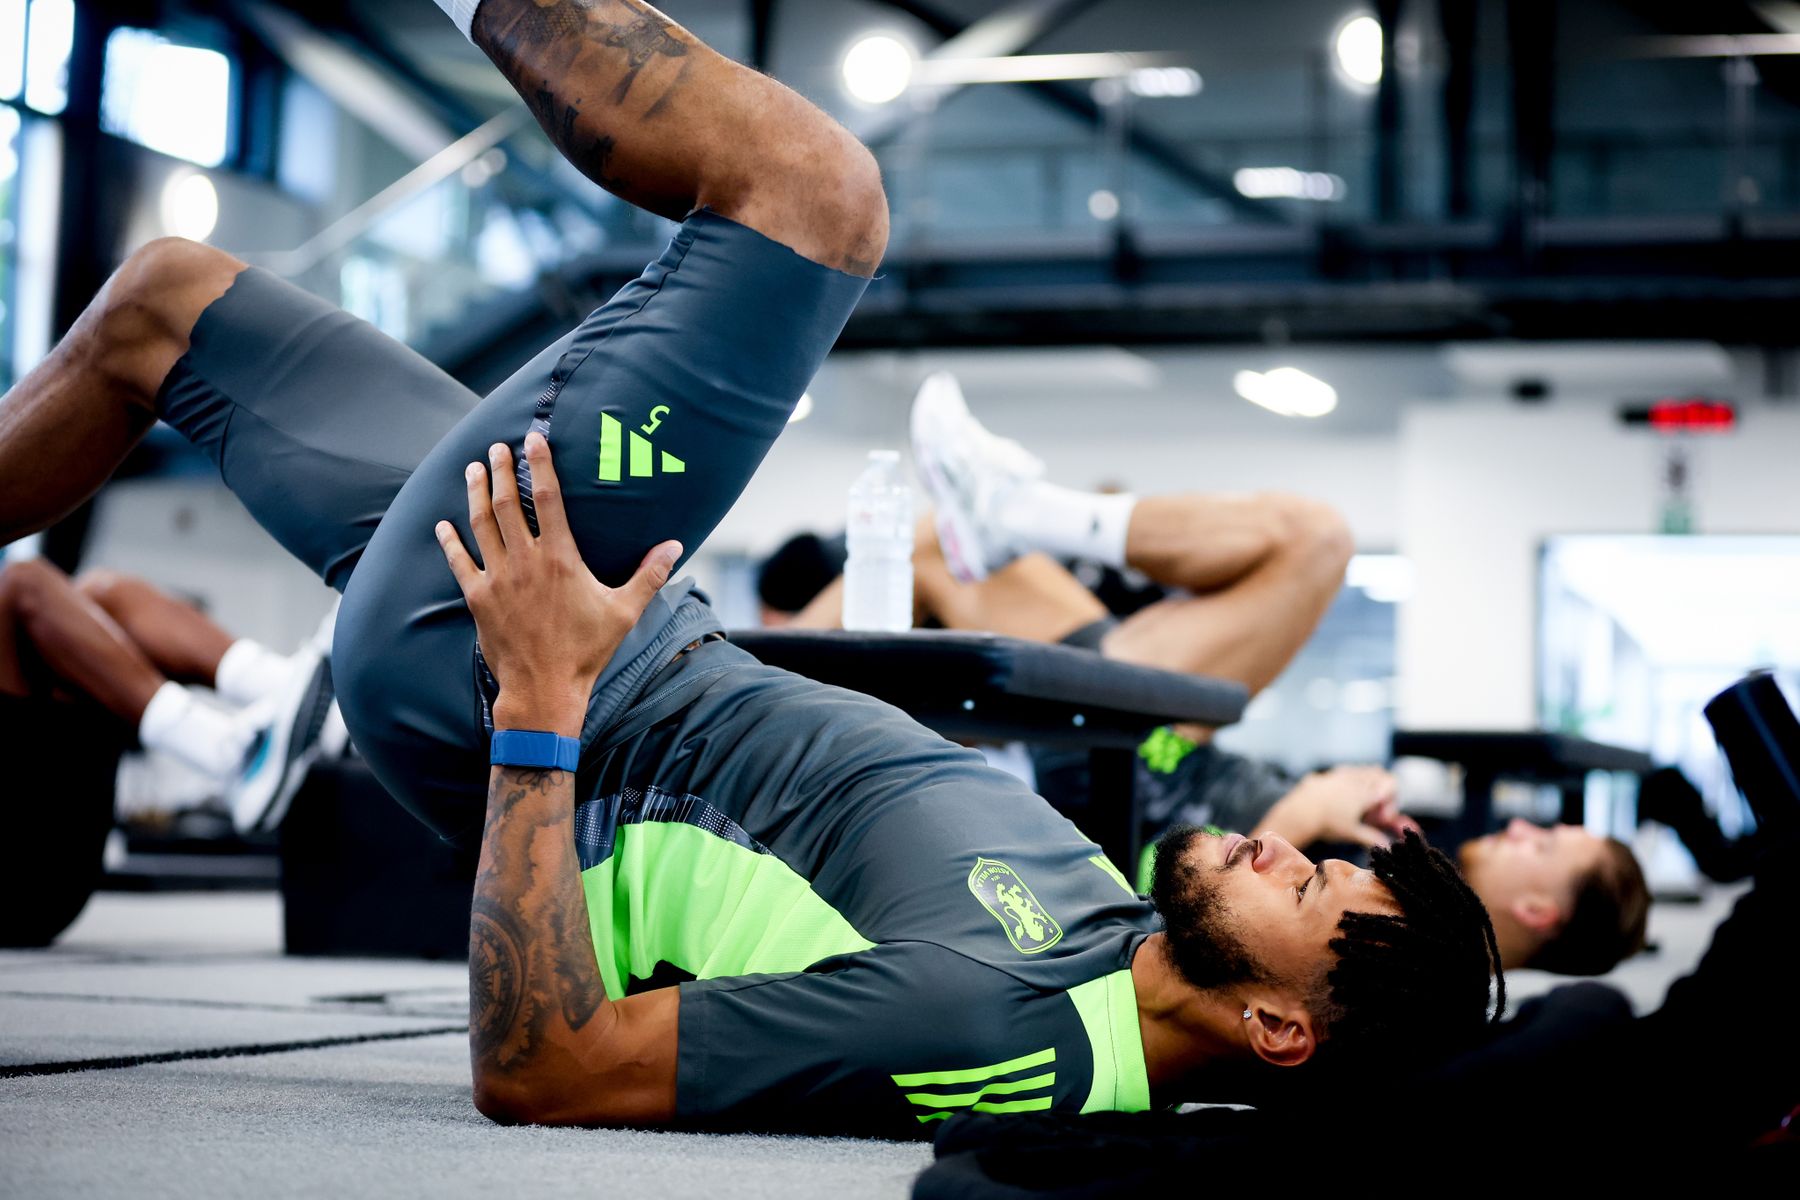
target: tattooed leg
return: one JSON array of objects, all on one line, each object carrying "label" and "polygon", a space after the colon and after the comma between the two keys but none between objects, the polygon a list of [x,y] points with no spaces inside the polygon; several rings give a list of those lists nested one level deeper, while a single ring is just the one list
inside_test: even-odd
[{"label": "tattooed leg", "polygon": [[659,215],[679,220],[698,207],[710,207],[820,263],[871,276],[885,248],[889,220],[875,160],[846,130],[791,90],[712,51],[654,8],[637,0],[483,0],[474,20],[473,37],[527,102],[545,131],[569,161],[600,186]]}]

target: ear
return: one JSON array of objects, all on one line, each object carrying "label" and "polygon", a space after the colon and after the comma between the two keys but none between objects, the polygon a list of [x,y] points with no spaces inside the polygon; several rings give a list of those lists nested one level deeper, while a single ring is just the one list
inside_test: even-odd
[{"label": "ear", "polygon": [[1548,896],[1541,893],[1528,893],[1514,901],[1509,910],[1514,919],[1525,928],[1533,933],[1546,936],[1554,933],[1565,919],[1560,907]]},{"label": "ear", "polygon": [[1250,1000],[1251,1019],[1245,1022],[1250,1048],[1262,1060],[1278,1067],[1298,1066],[1309,1060],[1317,1049],[1312,1017],[1303,1005],[1288,996],[1268,996]]}]

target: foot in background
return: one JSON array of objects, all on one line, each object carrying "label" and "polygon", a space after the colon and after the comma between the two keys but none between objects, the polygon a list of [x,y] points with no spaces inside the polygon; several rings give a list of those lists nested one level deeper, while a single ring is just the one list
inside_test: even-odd
[{"label": "foot in background", "polygon": [[306,669],[299,670],[266,708],[266,721],[246,755],[242,769],[225,794],[234,825],[240,833],[266,832],[277,827],[310,769],[326,749],[324,735],[335,707],[329,660],[309,643],[299,652]]},{"label": "foot in background", "polygon": [[914,399],[910,422],[913,453],[919,474],[935,509],[938,540],[952,574],[961,582],[977,582],[1024,551],[1000,519],[1011,493],[1042,476],[1045,465],[1016,442],[990,433],[969,411],[956,378],[941,371],[927,378]]}]

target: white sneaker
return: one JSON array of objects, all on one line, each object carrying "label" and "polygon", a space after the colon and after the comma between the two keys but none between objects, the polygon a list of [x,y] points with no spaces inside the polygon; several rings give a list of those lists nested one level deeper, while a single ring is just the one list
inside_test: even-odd
[{"label": "white sneaker", "polygon": [[334,697],[322,726],[319,737],[320,760],[334,760],[344,758],[351,750],[350,737],[339,706]]},{"label": "white sneaker", "polygon": [[276,829],[321,751],[320,737],[335,700],[328,660],[312,648],[303,648],[307,669],[299,670],[269,706],[269,718],[248,749],[242,769],[227,790],[225,798],[235,827],[244,834]]},{"label": "white sneaker", "polygon": [[916,395],[911,412],[911,436],[914,459],[923,484],[932,501],[940,545],[952,575],[964,582],[977,582],[1024,552],[997,518],[1009,491],[1043,476],[1044,464],[1015,441],[992,434],[970,413],[955,377],[942,371],[927,378]]},{"label": "white sneaker", "polygon": [[331,656],[335,632],[335,626],[342,603],[342,598],[340,594],[333,599],[328,610],[324,615],[316,631],[309,640],[309,644],[327,658]]}]

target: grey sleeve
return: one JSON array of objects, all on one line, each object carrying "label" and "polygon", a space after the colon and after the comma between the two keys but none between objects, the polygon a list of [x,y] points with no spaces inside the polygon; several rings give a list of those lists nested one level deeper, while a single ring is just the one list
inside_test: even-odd
[{"label": "grey sleeve", "polygon": [[829,961],[809,972],[727,978],[681,984],[676,1113],[681,1124],[698,1128],[841,1134],[903,1138],[929,1136],[935,1129],[901,1087],[906,1073],[1003,1060],[1022,1033],[1015,1015],[1026,989],[997,972],[927,943],[898,943]]}]

